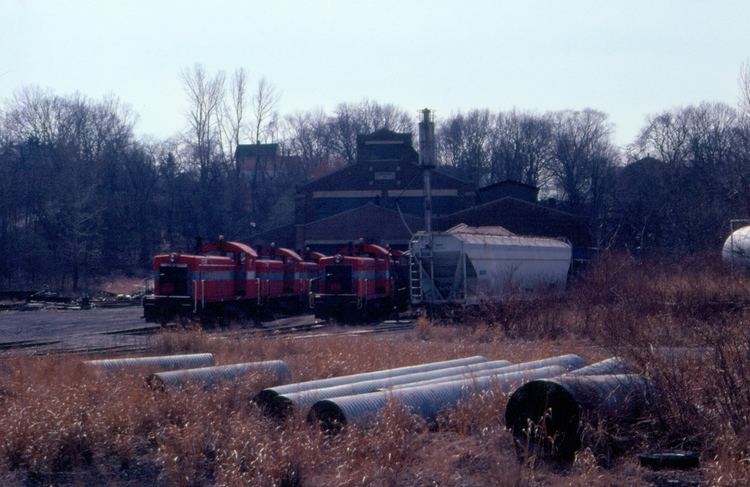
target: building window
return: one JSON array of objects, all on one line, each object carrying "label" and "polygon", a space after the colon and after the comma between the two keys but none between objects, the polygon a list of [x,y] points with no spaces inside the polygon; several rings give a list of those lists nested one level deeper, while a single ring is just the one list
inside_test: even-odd
[{"label": "building window", "polygon": [[384,144],[382,145],[373,145],[368,147],[369,155],[370,160],[378,161],[387,160],[399,160],[401,153],[401,145]]},{"label": "building window", "polygon": [[391,180],[395,179],[395,172],[375,172],[374,175],[374,179],[377,180]]}]

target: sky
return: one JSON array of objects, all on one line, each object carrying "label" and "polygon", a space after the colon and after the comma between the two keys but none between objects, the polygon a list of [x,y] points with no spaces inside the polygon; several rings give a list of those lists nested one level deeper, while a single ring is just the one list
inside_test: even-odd
[{"label": "sky", "polygon": [[0,99],[8,99],[24,85],[40,86],[63,96],[77,91],[95,99],[112,93],[139,115],[135,132],[160,138],[172,136],[186,125],[187,104],[180,72],[200,62],[208,71],[246,69],[252,84],[264,75],[280,94],[279,111],[283,114],[319,108],[331,112],[338,103],[370,100],[394,104],[413,113],[416,122],[419,108],[434,108],[436,119],[472,109],[543,111],[592,108],[607,113],[615,127],[615,141],[622,145],[632,142],[649,114],[704,101],[737,104],[739,71],[750,58],[750,1],[648,0],[518,0],[512,1],[438,0],[340,0],[195,1],[191,0],[0,0]]}]

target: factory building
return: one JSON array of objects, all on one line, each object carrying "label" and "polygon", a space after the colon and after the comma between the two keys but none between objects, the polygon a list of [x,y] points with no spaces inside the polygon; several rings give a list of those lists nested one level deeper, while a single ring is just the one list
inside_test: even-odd
[{"label": "factory building", "polygon": [[[405,249],[413,233],[424,229],[424,206],[423,173],[418,164],[418,155],[413,146],[411,134],[382,130],[358,137],[356,163],[298,187],[295,199],[295,223],[257,234],[252,243],[256,245],[268,245],[274,241],[277,245],[298,249],[307,247],[327,253],[334,252],[346,243],[360,239]],[[584,220],[568,213],[546,207],[538,203],[538,188],[515,181],[505,181],[478,188],[471,183],[446,174],[437,167],[431,174],[433,226],[434,230],[446,230],[460,223],[476,226],[502,226],[516,234],[567,238],[577,247],[589,247],[589,237]]]}]

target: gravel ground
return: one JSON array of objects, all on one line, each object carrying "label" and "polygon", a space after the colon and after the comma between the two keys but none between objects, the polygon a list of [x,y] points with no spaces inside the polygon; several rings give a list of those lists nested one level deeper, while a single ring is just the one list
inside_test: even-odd
[{"label": "gravel ground", "polygon": [[146,323],[142,317],[142,309],[139,305],[121,308],[97,308],[89,310],[68,310],[10,311],[0,312],[0,353],[12,353],[20,350],[41,354],[56,353],[136,351],[146,348],[147,336],[160,328],[158,324]]}]

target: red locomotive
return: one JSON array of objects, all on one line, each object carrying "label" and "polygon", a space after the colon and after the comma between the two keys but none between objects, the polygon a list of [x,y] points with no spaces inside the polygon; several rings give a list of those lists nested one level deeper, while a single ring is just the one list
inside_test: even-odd
[{"label": "red locomotive", "polygon": [[334,256],[323,257],[319,260],[320,278],[314,297],[313,304],[316,317],[327,319],[332,318],[344,321],[349,321],[361,318],[376,317],[404,309],[407,305],[408,299],[407,281],[403,266],[398,262],[402,252],[396,251],[392,252],[380,245],[359,243],[349,245],[343,248]]},{"label": "red locomotive", "polygon": [[[271,247],[258,252],[246,244],[219,239],[219,242],[204,244],[196,254],[186,254],[174,253],[158,255],[154,258],[153,269],[155,273],[154,294],[143,298],[145,320],[164,322],[175,316],[187,316],[194,315],[203,317],[222,316],[250,317],[257,318],[260,314],[278,310],[294,311],[307,307],[312,284],[318,275],[318,263],[305,261],[300,255],[289,249]],[[308,253],[311,259],[319,260],[322,255],[315,253]]]}]

